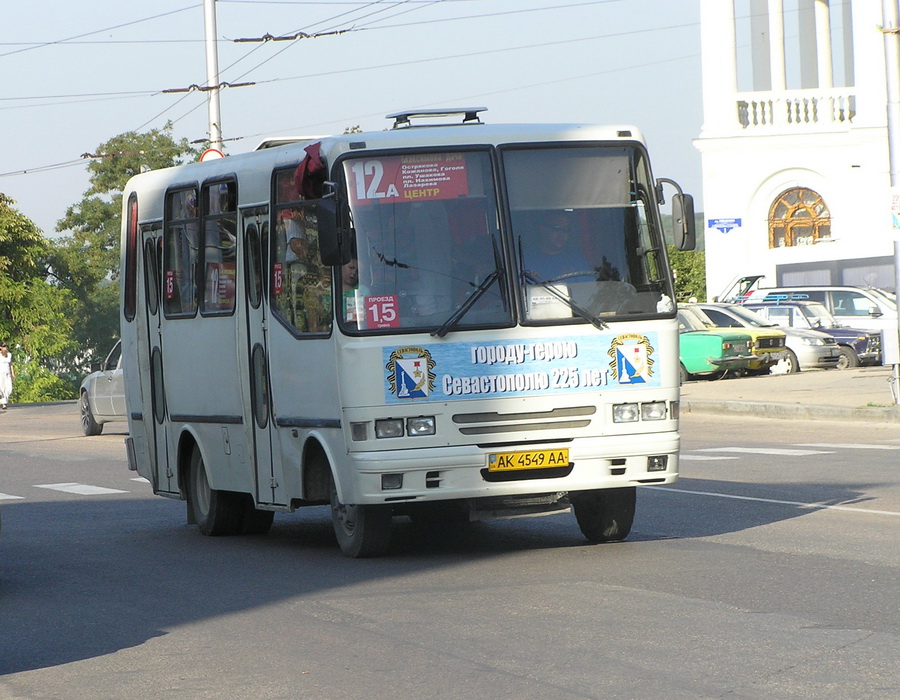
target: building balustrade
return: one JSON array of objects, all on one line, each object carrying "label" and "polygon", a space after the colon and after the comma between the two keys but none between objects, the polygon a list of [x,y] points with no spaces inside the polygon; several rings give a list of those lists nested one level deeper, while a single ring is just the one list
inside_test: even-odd
[{"label": "building balustrade", "polygon": [[745,129],[753,129],[773,131],[815,130],[850,127],[855,115],[855,95],[842,88],[833,89],[816,89],[781,92],[751,92],[739,93],[737,104],[737,114],[740,125]]}]

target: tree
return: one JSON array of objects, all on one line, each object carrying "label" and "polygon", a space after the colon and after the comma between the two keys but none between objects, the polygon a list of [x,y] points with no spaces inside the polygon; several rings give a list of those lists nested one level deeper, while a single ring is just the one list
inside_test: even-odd
[{"label": "tree", "polygon": [[33,222],[14,208],[15,201],[0,192],[0,336],[8,342],[15,358],[17,379],[14,389],[18,401],[52,400],[71,397],[73,378],[60,372],[59,358],[75,352],[77,344],[72,337],[72,327],[68,313],[72,302],[72,293],[55,288],[47,279],[47,267],[50,245]]},{"label": "tree", "polygon": [[120,236],[123,192],[129,178],[143,170],[169,167],[197,157],[198,153],[185,139],[175,140],[171,134],[172,126],[169,122],[164,128],[151,130],[145,133],[125,132],[99,145],[89,164],[90,186],[79,203],[70,206],[56,227],[57,232],[72,234],[56,240],[51,257],[51,269],[59,286],[71,292],[75,301],[71,314],[75,337],[79,343],[80,356],[69,358],[70,364],[83,366],[88,360],[103,358],[118,335],[118,291]]},{"label": "tree", "polygon": [[706,301],[706,284],[705,251],[701,250],[687,251],[680,251],[670,244],[667,248],[669,262],[675,276],[675,289],[677,301],[685,301],[691,298],[695,298],[700,301]]}]

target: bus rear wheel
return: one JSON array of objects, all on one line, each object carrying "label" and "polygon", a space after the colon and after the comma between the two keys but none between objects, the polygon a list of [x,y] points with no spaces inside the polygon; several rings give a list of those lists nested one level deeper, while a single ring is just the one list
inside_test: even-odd
[{"label": "bus rear wheel", "polygon": [[209,536],[235,535],[240,533],[242,525],[242,518],[245,508],[238,494],[212,489],[209,483],[203,459],[198,448],[193,450],[190,463],[188,491],[189,506],[192,512],[194,520],[203,534]]},{"label": "bus rear wheel", "polygon": [[636,487],[624,487],[569,494],[577,522],[584,536],[590,541],[599,543],[622,540],[630,534],[636,507]]},{"label": "bus rear wheel", "polygon": [[390,542],[392,511],[390,506],[382,505],[347,505],[340,502],[334,480],[331,476],[330,491],[330,506],[333,528],[342,553],[351,558],[362,558],[379,556],[386,553]]}]

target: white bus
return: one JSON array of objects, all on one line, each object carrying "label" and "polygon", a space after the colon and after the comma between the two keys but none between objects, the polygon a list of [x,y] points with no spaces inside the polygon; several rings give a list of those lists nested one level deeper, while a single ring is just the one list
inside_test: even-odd
[{"label": "white bus", "polygon": [[[673,483],[678,473],[679,349],[674,297],[659,213],[663,181],[653,180],[643,139],[634,127],[482,123],[478,109],[391,114],[395,127],[384,131],[264,144],[254,152],[136,175],[125,188],[122,250],[122,338],[129,426],[128,465],[151,482],[154,493],[187,501],[188,519],[209,536],[268,532],[274,515],[308,505],[329,505],[338,544],[349,557],[373,556],[387,552],[393,516],[468,520],[572,510],[585,537],[598,542],[626,538],[634,515],[636,485]],[[672,200],[679,247],[693,247],[693,201],[679,190]]]}]

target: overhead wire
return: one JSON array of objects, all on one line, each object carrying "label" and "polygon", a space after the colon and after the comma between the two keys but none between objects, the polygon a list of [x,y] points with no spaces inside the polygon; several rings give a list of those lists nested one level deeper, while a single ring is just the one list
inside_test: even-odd
[{"label": "overhead wire", "polygon": [[[307,29],[332,21],[331,29],[341,24],[334,24],[338,19],[361,12],[378,5],[386,5],[378,10],[354,18],[355,23],[387,11],[402,9],[389,17],[372,20],[366,25],[361,27],[352,26],[348,31],[368,31],[466,19],[478,18],[562,8],[617,2],[622,0],[592,0],[588,2],[570,3],[551,7],[531,8],[522,8],[506,12],[482,14],[471,16],[434,19],[401,24],[369,26],[378,22],[395,18],[414,10],[422,9],[444,2],[471,2],[475,0],[403,0],[389,5],[382,0],[375,0],[367,3],[353,3],[361,6],[316,22]],[[645,29],[572,39],[496,49],[424,59],[428,61],[439,61],[556,45],[563,43],[601,39],[645,32]],[[119,93],[89,93],[21,98],[2,97],[0,101],[75,98],[91,98],[83,101],[94,101],[98,99],[115,99],[159,94],[161,90],[150,91],[130,91]],[[422,59],[318,73],[259,81],[256,81],[261,84],[303,79],[366,70],[395,67],[412,63],[423,63]],[[194,4],[180,9],[102,29],[51,42],[46,42],[35,47],[55,45],[101,32],[159,18],[199,7],[201,4]],[[186,93],[173,103],[133,130],[139,131],[163,116],[190,97],[190,93]],[[77,160],[11,172],[0,173],[0,177],[62,167],[66,167],[83,161]],[[275,58],[297,43],[293,42],[271,56],[243,72],[236,80],[243,78]],[[261,48],[260,44],[226,67],[221,72],[230,70]],[[182,115],[170,121],[175,124],[205,105],[205,101],[201,101]],[[658,30],[675,29],[696,26],[696,22],[653,29]],[[517,88],[510,88],[501,92],[514,91],[518,89],[525,89],[541,84],[534,84]],[[599,73],[593,73],[570,79],[578,79]],[[47,103],[33,106],[47,106],[60,103]],[[321,3],[331,5],[352,3]],[[288,4],[316,4],[314,3],[284,3]],[[496,94],[497,90],[492,90],[490,94]]]},{"label": "overhead wire", "polygon": [[[289,44],[277,52],[264,60],[237,76],[236,81],[242,79],[252,72],[269,62],[273,60],[286,51],[291,48],[294,44]],[[249,52],[239,59],[223,69],[220,73],[230,70],[251,55],[262,46],[260,45]],[[171,120],[174,125],[202,107],[203,103],[199,103],[194,107],[175,119]],[[334,17],[314,23],[311,27],[314,27],[352,13],[353,12],[345,12]],[[359,9],[364,9],[376,5],[381,4],[382,0],[373,0]],[[404,0],[399,3],[395,3],[392,7],[410,2],[410,0]],[[143,123],[139,128],[143,128],[153,121],[153,120]],[[153,118],[154,120],[166,113],[168,109]],[[430,0],[426,3],[430,5],[440,0]],[[332,31],[333,27],[325,31]]]},{"label": "overhead wire", "polygon": [[131,21],[57,40],[30,45],[26,47],[5,53],[0,54],[0,58],[29,51],[70,42],[77,39],[113,30],[122,28],[176,14],[191,9],[203,6],[201,3],[162,13],[149,17]]}]

